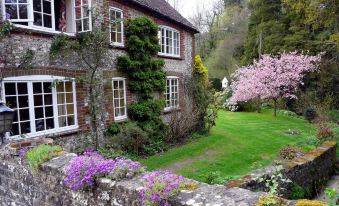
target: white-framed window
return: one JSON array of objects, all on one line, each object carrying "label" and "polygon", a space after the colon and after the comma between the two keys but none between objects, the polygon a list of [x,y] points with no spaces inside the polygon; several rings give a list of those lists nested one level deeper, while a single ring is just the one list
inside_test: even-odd
[{"label": "white-framed window", "polygon": [[121,78],[117,77],[119,78],[114,78],[112,79],[113,97],[113,102],[114,116],[114,120],[117,121],[123,120],[127,119],[127,110],[126,91],[126,83],[125,78]]},{"label": "white-framed window", "polygon": [[91,0],[2,0],[2,8],[3,20],[8,20],[13,23],[15,27],[31,29],[37,31],[46,31],[52,33],[60,33],[62,32],[73,35],[77,32],[84,32],[92,30],[91,8]]},{"label": "white-framed window", "polygon": [[179,78],[174,76],[168,76],[166,82],[166,87],[165,96],[166,102],[165,111],[171,110],[174,109],[179,108]]},{"label": "white-framed window", "polygon": [[4,78],[3,81],[3,95],[5,103],[11,108],[15,110],[15,117],[13,122],[12,131],[9,136],[13,138],[23,135],[30,137],[34,137],[39,135],[52,134],[78,128],[77,117],[75,81],[66,79],[62,77],[57,77],[41,75],[37,75],[35,76],[28,76]]},{"label": "white-framed window", "polygon": [[90,31],[91,29],[91,24],[90,8],[90,4],[89,0],[73,0],[74,2],[74,10],[75,28],[75,32],[83,32]]},{"label": "white-framed window", "polygon": [[175,29],[163,26],[160,26],[159,37],[160,50],[159,54],[161,55],[177,57],[180,57],[180,35],[179,31],[175,30]]},{"label": "white-framed window", "polygon": [[12,22],[25,22],[32,21],[30,18],[29,14],[29,10],[31,7],[30,0],[2,0],[3,2],[3,10],[4,18],[7,19],[11,19]]},{"label": "white-framed window", "polygon": [[124,44],[124,28],[123,15],[123,11],[120,9],[112,7],[111,6],[109,10],[110,28],[110,41],[112,45],[123,46]]}]

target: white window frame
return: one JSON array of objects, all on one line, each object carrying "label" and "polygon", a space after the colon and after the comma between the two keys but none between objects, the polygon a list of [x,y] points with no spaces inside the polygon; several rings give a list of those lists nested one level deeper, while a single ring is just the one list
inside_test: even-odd
[{"label": "white window frame", "polygon": [[[71,79],[63,77],[58,76],[38,75],[33,75],[29,76],[24,76],[12,77],[4,78],[2,82],[2,93],[3,101],[6,101],[5,90],[5,83],[13,83],[20,82],[27,83],[28,95],[29,102],[30,126],[31,132],[23,135],[28,138],[31,138],[39,136],[52,135],[56,135],[65,132],[76,130],[79,128],[78,123],[77,105],[76,92],[76,86],[75,79],[71,78]],[[53,109],[54,129],[47,130],[36,132],[35,123],[36,117],[35,119],[35,114],[33,86],[33,82],[52,82],[52,84],[59,81],[72,81],[73,98],[74,108],[74,125],[63,127],[59,127],[59,123],[58,118],[59,116],[57,100],[57,93],[55,85],[52,88],[52,93]],[[10,136],[8,132],[6,135],[7,138],[14,139],[20,138],[21,135]]]},{"label": "white window frame", "polygon": [[[91,5],[91,0],[87,0],[88,2],[88,12],[89,29],[87,30],[83,30],[84,28],[83,23],[84,19],[87,19],[87,17],[84,18],[83,13],[83,0],[80,0],[81,4],[80,6],[81,10],[81,17],[80,19],[76,19],[76,6],[75,4],[77,0],[72,0],[72,4],[73,6],[72,10],[73,14],[73,20],[72,18],[73,24],[73,32],[76,33],[80,33],[85,32],[92,31],[92,24]],[[77,32],[76,23],[77,20],[81,20],[82,24],[82,30]]]},{"label": "white window frame", "polygon": [[[3,2],[1,6],[2,6],[2,10],[3,20],[5,21],[7,17],[6,16],[6,10],[5,5],[16,4],[17,6],[18,7],[20,5],[27,5],[27,19],[11,19],[10,21],[14,23],[19,22],[33,22],[32,12],[30,11],[33,11],[32,0],[27,0],[27,3],[5,3],[5,0],[2,0],[2,2]],[[18,13],[17,14],[19,18],[19,13]],[[18,9],[17,7],[18,11],[19,12],[19,7]]]},{"label": "white window frame", "polygon": [[[126,82],[126,78],[118,77],[114,77],[116,78],[112,78],[112,91],[113,107],[114,121],[120,121],[127,120],[128,116],[127,115],[127,99]],[[121,116],[116,116],[115,109],[116,108],[114,94],[115,90],[114,89],[114,82],[116,81],[121,81],[123,82],[124,94],[124,103],[125,107],[124,110],[125,115]],[[119,108],[121,108],[120,106],[119,104]],[[120,98],[120,93],[119,96]]]},{"label": "white window frame", "polygon": [[[49,0],[51,4],[51,18],[52,28],[50,28],[42,26],[34,25],[34,13],[33,2],[30,4],[32,5],[30,14],[32,17],[32,21],[28,22],[28,25],[33,28],[37,28],[41,30],[44,30],[49,31],[47,30],[55,31],[55,17],[54,4],[54,0]],[[41,6],[41,10],[42,12],[38,12],[41,14],[42,20],[43,21],[43,5],[43,1],[45,0],[40,0],[42,4]],[[43,25],[44,23],[42,21],[42,23]],[[30,0],[32,1],[34,0]]]},{"label": "white window frame", "polygon": [[[110,44],[114,46],[119,46],[123,47],[124,45],[124,18],[123,14],[124,16],[123,10],[120,9],[115,7],[110,7],[109,10],[109,24],[110,40]],[[123,41],[119,42],[112,42],[112,32],[111,15],[111,11],[120,12],[121,14],[121,18],[122,16],[121,20],[120,25],[121,23],[121,40]],[[116,35],[118,35],[117,33],[116,31]]]},{"label": "white window frame", "polygon": [[[165,109],[165,112],[180,108],[180,81],[179,77],[175,76],[167,76],[166,81],[166,90],[164,94],[165,94],[166,105],[164,111]],[[172,80],[176,80],[177,82],[177,105],[172,105],[172,101],[173,97],[172,96],[174,92],[172,90]],[[170,100],[169,98],[170,104],[171,105],[167,106],[167,102],[168,101],[167,96],[168,94],[170,95]],[[167,89],[169,86],[169,92],[170,93],[167,93]],[[171,84],[169,85],[168,86],[168,81]]]},{"label": "white window frame", "polygon": [[[179,31],[173,28],[166,26],[159,26],[160,30],[159,31],[159,44],[161,48],[160,47],[160,51],[158,54],[162,56],[175,57],[180,57],[181,52],[180,47],[181,44],[180,39],[180,35],[181,35]],[[167,32],[165,31],[171,31],[172,33],[172,45],[171,43],[172,49],[172,53],[167,53],[166,51],[166,38],[167,38],[166,34]],[[178,34],[178,38],[177,40],[178,44],[178,48],[175,44],[174,33],[176,33]],[[164,44],[163,44],[162,39],[162,30],[164,30],[164,42],[165,40]],[[165,51],[162,51],[162,45],[164,45],[165,45]],[[175,49],[177,48],[178,50],[178,54],[175,54]]]},{"label": "white window frame", "polygon": [[[45,32],[55,34],[61,34],[61,33],[65,34],[69,36],[75,36],[75,33],[77,33],[76,29],[75,10],[75,1],[77,0],[71,0],[71,6],[72,4],[71,13],[72,18],[71,20],[72,24],[70,25],[71,27],[72,32],[67,32],[57,31],[55,27],[55,20],[54,5],[54,1],[56,0],[50,0],[53,1],[52,5],[52,28],[48,28],[40,26],[34,25],[33,8],[33,0],[29,0],[27,1],[28,9],[28,19],[7,19],[6,16],[5,4],[5,0],[2,0],[1,6],[2,8],[2,17],[3,21],[7,20],[13,23],[13,26],[19,28],[28,29],[34,31],[41,32]],[[91,13],[92,5],[92,0],[88,0],[89,16],[89,30],[83,31],[79,31],[81,32],[85,32],[92,31],[92,11]],[[25,23],[26,21],[28,25],[16,24],[17,23]]]}]

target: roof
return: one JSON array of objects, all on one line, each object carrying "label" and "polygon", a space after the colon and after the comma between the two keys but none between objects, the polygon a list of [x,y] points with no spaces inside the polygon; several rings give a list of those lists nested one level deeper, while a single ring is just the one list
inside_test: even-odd
[{"label": "roof", "polygon": [[151,10],[159,15],[172,20],[193,31],[197,34],[199,32],[191,22],[190,22],[185,18],[167,2],[164,0],[129,0],[147,9]]}]

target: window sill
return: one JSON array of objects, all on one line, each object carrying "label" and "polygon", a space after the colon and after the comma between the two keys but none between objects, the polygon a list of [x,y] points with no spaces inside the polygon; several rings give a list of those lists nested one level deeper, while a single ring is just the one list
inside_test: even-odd
[{"label": "window sill", "polygon": [[124,117],[115,117],[114,120],[115,123],[124,122],[128,120],[128,117],[126,116],[122,116]]},{"label": "window sill", "polygon": [[165,108],[164,110],[164,114],[168,114],[176,111],[180,111],[182,109],[179,107],[173,107],[171,108]]},{"label": "window sill", "polygon": [[[37,137],[51,137],[62,136],[70,134],[76,133],[80,130],[78,126],[73,126],[60,130],[62,129],[56,130],[44,131],[40,132],[32,133],[24,135],[24,139],[36,138]],[[10,141],[14,140],[18,140],[23,139],[20,135],[16,135],[18,136],[11,136],[6,138],[10,140]]]},{"label": "window sill", "polygon": [[158,57],[166,58],[171,59],[181,60],[184,59],[180,57],[182,56],[167,55],[167,54],[158,53]]},{"label": "window sill", "polygon": [[13,24],[14,27],[18,29],[18,31],[22,31],[26,30],[31,32],[33,33],[49,35],[53,36],[56,35],[60,34],[64,34],[68,36],[74,37],[77,34],[73,33],[67,33],[59,31],[47,30],[39,28],[27,26],[23,25]]},{"label": "window sill", "polygon": [[125,47],[125,45],[123,44],[114,43],[110,43],[110,46],[114,48],[120,49],[124,49]]}]

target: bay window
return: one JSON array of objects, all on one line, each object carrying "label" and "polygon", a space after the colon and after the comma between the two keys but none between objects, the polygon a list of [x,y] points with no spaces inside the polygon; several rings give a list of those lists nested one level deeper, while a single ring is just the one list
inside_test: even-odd
[{"label": "bay window", "polygon": [[91,17],[90,8],[91,4],[90,0],[3,0],[2,10],[3,16],[3,20],[10,20],[15,26],[23,28],[29,28],[34,30],[45,31],[56,33],[63,32],[68,33],[85,32],[91,30]]},{"label": "bay window", "polygon": [[46,134],[60,132],[71,129],[76,129],[77,127],[76,105],[75,82],[67,80],[61,77],[56,78],[48,76],[28,76],[26,77],[19,77],[5,78],[3,82],[3,94],[6,104],[11,108],[15,110],[15,117],[13,123],[12,131],[10,135],[12,137],[19,136],[24,134],[28,136],[36,136],[40,134]]},{"label": "bay window", "polygon": [[114,116],[114,120],[117,121],[127,119],[127,114],[126,95],[126,83],[124,78],[113,78],[112,84],[113,90],[113,100]]},{"label": "bay window", "polygon": [[165,111],[168,111],[174,109],[179,108],[179,78],[177,77],[167,77],[166,84],[165,98],[166,102]]},{"label": "bay window", "polygon": [[177,30],[167,27],[160,26],[159,37],[160,50],[159,54],[161,55],[177,57],[180,57],[180,34]]},{"label": "bay window", "polygon": [[110,26],[110,40],[111,44],[121,46],[123,46],[123,33],[124,27],[123,18],[123,14],[122,10],[115,8],[111,7],[109,10]]}]

